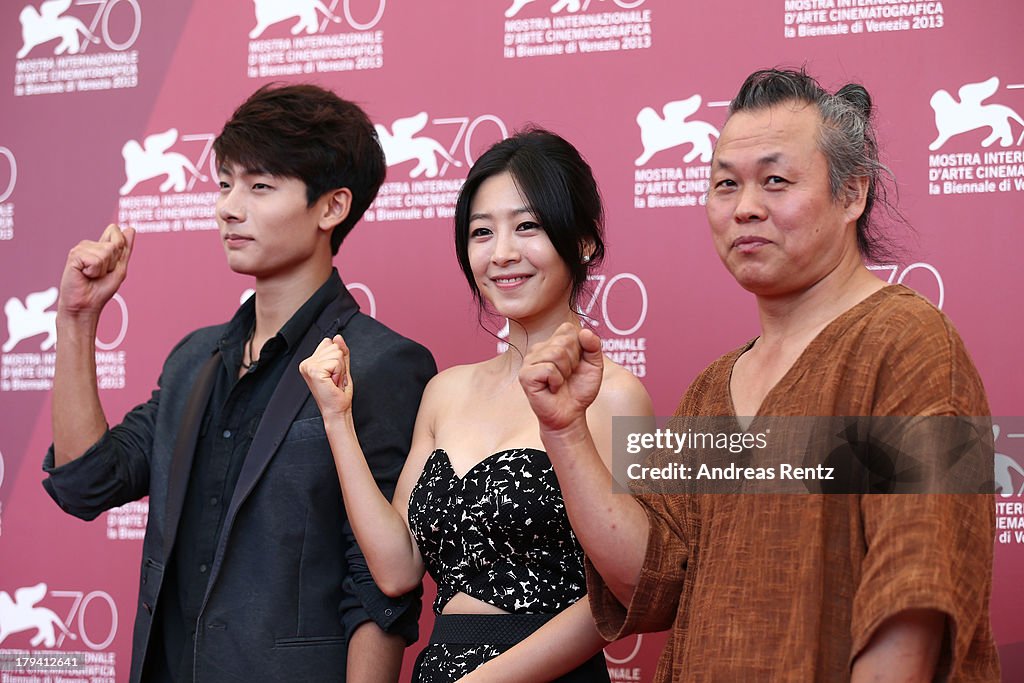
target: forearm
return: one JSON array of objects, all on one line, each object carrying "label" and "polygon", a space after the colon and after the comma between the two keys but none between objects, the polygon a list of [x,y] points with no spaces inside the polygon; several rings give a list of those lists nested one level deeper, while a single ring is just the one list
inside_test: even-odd
[{"label": "forearm", "polygon": [[585,419],[581,418],[563,430],[553,431],[541,428],[541,437],[559,481],[571,525],[587,555],[612,592],[623,605],[629,605],[643,566],[649,532],[649,522],[643,509],[631,495],[614,493],[612,478],[598,452]]},{"label": "forearm", "polygon": [[52,394],[52,422],[55,465],[60,466],[78,457],[101,438],[106,430],[107,423],[100,401],[97,386],[95,355],[95,338],[98,315],[92,316],[59,316],[57,322],[57,337],[55,373]]},{"label": "forearm", "polygon": [[572,671],[602,650],[606,643],[596,630],[588,599],[584,597],[557,615],[530,636],[498,657],[486,663],[469,675],[461,679],[462,683],[484,683],[490,681],[505,683],[534,683],[552,680]]},{"label": "forearm", "polygon": [[371,620],[358,627],[349,639],[346,670],[346,680],[356,683],[396,683],[399,678],[405,645],[404,641],[400,636],[388,634],[381,630],[379,626]]},{"label": "forearm", "polygon": [[406,523],[402,516],[381,492],[367,463],[349,415],[347,418],[335,417],[325,420],[325,429],[329,440],[341,486],[349,522],[375,582],[385,594],[391,597],[398,597],[414,589],[422,579],[424,568]]},{"label": "forearm", "polygon": [[877,629],[867,646],[854,661],[851,676],[851,683],[903,683],[928,682],[934,679],[942,642],[945,623],[945,615],[935,610],[918,609],[903,611],[888,619]]}]

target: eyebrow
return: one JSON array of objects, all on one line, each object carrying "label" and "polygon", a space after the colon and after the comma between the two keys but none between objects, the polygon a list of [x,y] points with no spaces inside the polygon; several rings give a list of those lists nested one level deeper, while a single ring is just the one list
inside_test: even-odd
[{"label": "eyebrow", "polygon": [[[776,152],[776,153],[769,154],[761,157],[757,160],[757,165],[762,166],[778,163],[782,157],[781,153]],[[731,169],[735,167],[733,163],[716,158],[714,163],[718,166],[725,169]]]},{"label": "eyebrow", "polygon": [[[518,216],[524,214],[529,214],[533,215],[533,211],[527,207],[520,207],[509,212],[509,215],[514,216]],[[489,219],[493,218],[492,214],[484,212],[478,212],[470,215],[469,220],[472,221],[480,219]]]},{"label": "eyebrow", "polygon": [[[263,168],[242,168],[237,175],[244,176],[249,176],[260,175],[272,176],[276,175]],[[218,174],[229,176],[233,176],[234,174],[228,164],[229,163],[221,163],[218,167]]]}]

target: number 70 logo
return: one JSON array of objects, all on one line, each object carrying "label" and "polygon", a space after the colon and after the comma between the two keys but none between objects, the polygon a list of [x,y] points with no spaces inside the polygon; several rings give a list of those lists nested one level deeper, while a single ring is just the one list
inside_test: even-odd
[{"label": "number 70 logo", "polygon": [[883,278],[889,284],[903,284],[909,274],[916,270],[922,270],[929,274],[935,281],[937,288],[937,298],[933,300],[937,308],[943,309],[945,291],[943,279],[937,268],[930,264],[922,262],[917,262],[907,266],[901,270],[897,264],[877,264],[867,266],[869,270],[876,271],[888,272],[888,276]]}]

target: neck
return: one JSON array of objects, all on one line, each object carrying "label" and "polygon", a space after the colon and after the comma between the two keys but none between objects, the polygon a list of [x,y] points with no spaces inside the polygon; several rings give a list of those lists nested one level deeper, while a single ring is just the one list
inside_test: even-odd
[{"label": "neck", "polygon": [[567,322],[580,327],[579,317],[567,306],[563,309],[553,311],[547,315],[526,321],[509,320],[509,333],[508,340],[510,347],[504,354],[511,364],[513,370],[517,371],[522,363],[522,359],[533,347],[548,340],[562,324]]},{"label": "neck", "polygon": [[325,260],[322,265],[305,269],[301,272],[291,274],[286,278],[258,278],[255,284],[255,308],[256,318],[254,338],[254,346],[258,350],[266,340],[273,336],[330,276],[332,267],[330,260]]},{"label": "neck", "polygon": [[885,283],[871,273],[858,258],[856,262],[838,267],[808,288],[799,292],[776,297],[768,296],[757,296],[757,302],[762,334],[759,342],[769,345],[781,343],[821,329],[831,321],[883,287]]}]

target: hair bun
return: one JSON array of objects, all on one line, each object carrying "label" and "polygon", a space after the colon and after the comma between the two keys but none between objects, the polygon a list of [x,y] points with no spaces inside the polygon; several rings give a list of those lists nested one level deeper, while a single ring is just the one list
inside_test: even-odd
[{"label": "hair bun", "polygon": [[844,86],[837,91],[835,96],[844,100],[853,105],[866,119],[870,119],[873,107],[871,98],[868,92],[861,84],[851,83]]}]

